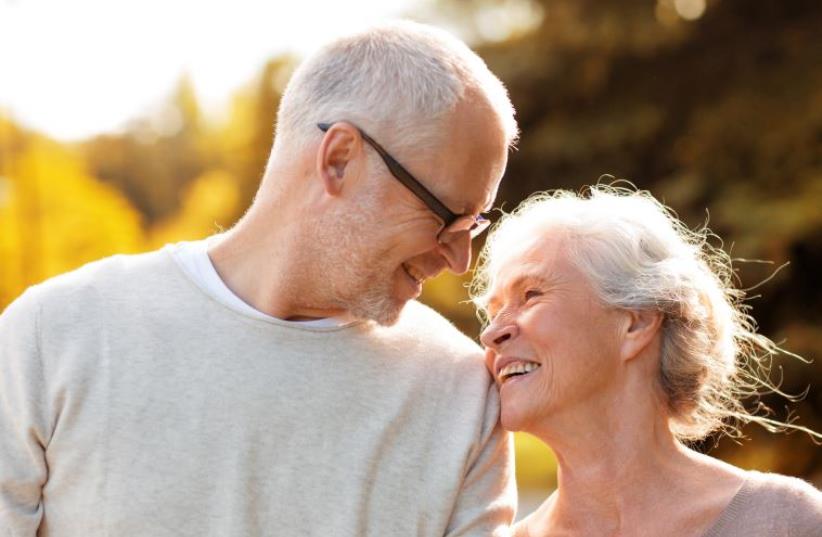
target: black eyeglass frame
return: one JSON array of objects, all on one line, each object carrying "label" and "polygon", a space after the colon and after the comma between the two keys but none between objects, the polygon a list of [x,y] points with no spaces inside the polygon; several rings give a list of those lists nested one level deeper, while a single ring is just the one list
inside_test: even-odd
[{"label": "black eyeglass frame", "polygon": [[[458,220],[468,217],[472,218],[473,222],[467,230],[472,239],[490,226],[490,221],[482,215],[461,215],[453,212],[409,172],[378,143],[360,128],[355,125],[350,124],[356,128],[364,140],[376,150],[391,173],[395,178],[413,193],[433,212],[444,222],[440,233]],[[321,131],[327,132],[335,122],[330,123],[322,122],[317,124]]]}]

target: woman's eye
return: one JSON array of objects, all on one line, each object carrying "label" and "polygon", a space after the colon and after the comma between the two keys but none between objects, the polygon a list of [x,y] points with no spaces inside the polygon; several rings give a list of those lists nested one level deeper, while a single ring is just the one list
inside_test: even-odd
[{"label": "woman's eye", "polygon": [[528,301],[534,298],[538,297],[542,295],[541,291],[540,291],[536,289],[530,289],[525,291],[524,296],[525,301]]}]

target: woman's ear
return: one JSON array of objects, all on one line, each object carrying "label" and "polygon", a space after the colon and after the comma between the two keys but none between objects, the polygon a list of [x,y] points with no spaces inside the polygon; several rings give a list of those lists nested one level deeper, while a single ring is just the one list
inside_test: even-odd
[{"label": "woman's ear", "polygon": [[626,361],[631,360],[640,355],[653,341],[656,335],[660,332],[660,328],[664,317],[661,312],[653,310],[626,310],[627,317],[626,322],[625,329],[622,335],[621,354],[622,360]]},{"label": "woman's ear", "polygon": [[326,192],[333,197],[339,195],[343,188],[346,179],[350,178],[352,162],[362,149],[362,140],[356,128],[351,124],[344,122],[337,122],[329,127],[317,151],[316,163],[318,175]]}]

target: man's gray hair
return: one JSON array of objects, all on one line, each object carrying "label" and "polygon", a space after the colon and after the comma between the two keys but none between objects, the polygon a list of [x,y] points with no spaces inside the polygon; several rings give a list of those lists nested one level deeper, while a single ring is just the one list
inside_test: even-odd
[{"label": "man's gray hair", "polygon": [[379,139],[380,143],[395,150],[429,150],[441,141],[444,121],[468,91],[484,97],[499,119],[509,145],[515,144],[518,132],[513,108],[504,85],[487,67],[483,60],[458,39],[442,30],[409,21],[402,21],[373,27],[362,32],[332,41],[302,63],[289,81],[280,103],[275,138],[275,151],[281,147],[298,151],[311,141],[319,138],[318,122],[350,121]]}]

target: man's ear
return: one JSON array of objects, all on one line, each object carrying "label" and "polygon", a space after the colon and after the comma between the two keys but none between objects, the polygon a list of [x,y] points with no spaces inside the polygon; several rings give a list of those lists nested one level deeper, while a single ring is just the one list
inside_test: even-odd
[{"label": "man's ear", "polygon": [[362,149],[362,140],[356,128],[351,124],[344,122],[333,123],[325,134],[317,152],[316,163],[318,174],[327,193],[332,196],[340,195],[346,177],[350,178],[352,170],[350,164]]},{"label": "man's ear", "polygon": [[622,360],[627,361],[639,356],[651,343],[659,332],[664,317],[661,312],[653,310],[626,310],[627,319],[622,336],[621,355]]}]

